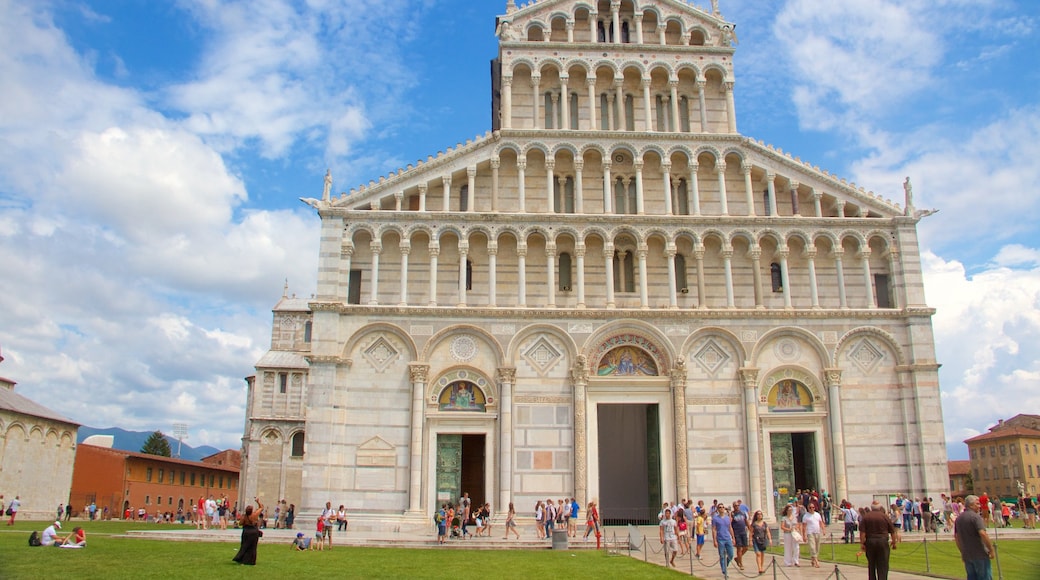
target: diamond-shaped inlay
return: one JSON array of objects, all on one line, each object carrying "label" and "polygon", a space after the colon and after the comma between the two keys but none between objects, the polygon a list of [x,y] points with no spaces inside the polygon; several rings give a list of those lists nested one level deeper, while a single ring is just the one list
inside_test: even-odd
[{"label": "diamond-shaped inlay", "polygon": [[710,375],[715,375],[722,366],[731,358],[722,347],[719,346],[713,339],[709,339],[694,356],[694,360]]},{"label": "diamond-shaped inlay", "polygon": [[861,369],[864,374],[870,374],[874,372],[879,365],[885,358],[885,354],[869,340],[865,338],[857,343],[849,352],[849,359],[857,365]]},{"label": "diamond-shaped inlay", "polygon": [[368,362],[375,368],[377,372],[382,372],[399,356],[399,351],[384,337],[380,337],[363,351],[363,355]]},{"label": "diamond-shaped inlay", "polygon": [[540,337],[523,355],[524,359],[542,374],[546,373],[550,369],[562,358],[562,353],[555,347],[544,337]]}]

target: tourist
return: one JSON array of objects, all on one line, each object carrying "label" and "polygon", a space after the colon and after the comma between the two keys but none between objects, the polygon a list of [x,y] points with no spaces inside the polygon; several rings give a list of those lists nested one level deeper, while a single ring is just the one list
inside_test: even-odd
[{"label": "tourist", "polygon": [[600,528],[600,523],[598,509],[595,501],[589,501],[587,508],[587,519],[586,530],[584,536],[584,541],[587,541],[590,533],[594,533],[597,539],[597,543],[601,535]]},{"label": "tourist", "polygon": [[570,537],[576,537],[577,531],[577,523],[579,515],[580,505],[573,496],[570,498],[569,511],[570,512],[568,533]]},{"label": "tourist", "polygon": [[717,548],[720,559],[719,563],[723,577],[728,578],[728,565],[734,558],[734,534],[731,516],[729,510],[725,505],[719,504],[716,514],[712,519],[713,541],[713,545]]},{"label": "tourist", "polygon": [[295,504],[290,503],[289,506],[286,518],[286,529],[293,529],[294,522],[295,516]]},{"label": "tourist", "polygon": [[858,514],[851,502],[843,501],[841,510],[844,527],[843,536],[843,543],[854,543],[858,519]]},{"label": "tourist", "polygon": [[675,567],[674,561],[678,552],[678,547],[676,527],[676,521],[672,518],[670,509],[665,509],[659,525],[659,534],[660,540],[664,548],[665,558],[668,566]]},{"label": "tourist", "polygon": [[810,503],[807,514],[803,518],[802,522],[804,529],[804,538],[809,547],[812,566],[819,568],[819,552],[822,532],[826,529],[822,517],[816,510],[816,504]]},{"label": "tourist", "polygon": [[510,532],[511,532],[515,535],[517,539],[520,539],[520,535],[517,529],[516,520],[516,511],[513,502],[510,502],[505,523],[505,535],[503,539],[508,539]]},{"label": "tourist", "polygon": [[331,502],[327,500],[325,507],[322,511],[321,516],[324,520],[323,535],[330,551],[332,547],[332,528],[335,517],[335,512],[331,506]]},{"label": "tourist", "polygon": [[551,498],[548,498],[546,501],[543,514],[544,518],[545,536],[547,539],[551,539],[552,533],[555,527],[555,521],[557,513],[556,507]]},{"label": "tourist", "polygon": [[82,548],[86,547],[85,532],[81,527],[76,526],[71,534],[62,540],[61,547],[68,548]]},{"label": "tourist", "polygon": [[677,507],[673,516],[677,523],[679,553],[679,557],[684,556],[690,552],[689,531],[689,523],[685,516],[685,512],[682,508]]},{"label": "tourist", "polygon": [[262,533],[259,528],[259,523],[260,515],[263,511],[264,507],[262,503],[258,498],[253,498],[258,507],[255,511],[251,505],[246,507],[245,512],[238,522],[239,526],[242,528],[240,548],[232,561],[247,565],[255,565],[256,561],[258,543]]},{"label": "tourist", "polygon": [[735,550],[735,556],[734,560],[739,570],[744,571],[743,558],[749,548],[748,528],[749,518],[742,508],[741,502],[739,500],[734,503],[731,519],[732,518],[733,541]]},{"label": "tourist", "polygon": [[954,537],[961,554],[968,580],[992,580],[991,560],[995,558],[995,546],[989,538],[986,529],[986,523],[979,514],[981,507],[980,497],[970,495],[965,498],[965,510],[955,522]]},{"label": "tourist", "polygon": [[793,566],[799,567],[800,545],[798,539],[802,537],[799,529],[800,527],[797,516],[797,508],[792,504],[787,504],[783,509],[780,522],[780,529],[783,534],[784,546],[784,565],[789,567]]},{"label": "tourist", "polygon": [[542,501],[538,500],[535,508],[536,530],[536,537],[542,540],[545,536],[545,512]]},{"label": "tourist", "polygon": [[337,531],[345,531],[348,524],[347,511],[342,503],[338,509],[336,515]]},{"label": "tourist", "polygon": [[483,507],[480,509],[479,514],[483,527],[483,534],[490,538],[492,533],[491,522],[491,509],[489,503],[485,503]]},{"label": "tourist", "polygon": [[468,531],[468,527],[471,520],[474,520],[472,509],[472,503],[470,498],[468,492],[464,492],[459,502],[461,511],[462,533],[463,538],[465,539],[473,535]]},{"label": "tourist", "polygon": [[71,503],[67,504],[66,503],[65,510],[65,518],[64,516],[65,521],[69,521],[71,519],[72,515],[72,508]]},{"label": "tourist", "polygon": [[[869,511],[865,512],[860,522],[860,539],[861,549],[866,556],[868,564],[868,574],[869,580],[887,580],[889,568],[890,551],[896,549],[899,538],[897,530],[890,518],[886,516],[880,503],[876,501],[873,502]],[[907,512],[904,505],[904,517]]]},{"label": "tourist", "polygon": [[292,543],[291,548],[295,551],[299,551],[310,550],[312,545],[311,538],[307,538],[303,532],[298,532],[295,538]]},{"label": "tourist", "polygon": [[706,529],[708,520],[708,514],[702,509],[698,511],[695,517],[694,524],[694,529],[696,545],[695,553],[696,559],[701,559],[701,554],[705,540]]},{"label": "tourist", "polygon": [[1026,495],[1021,498],[1021,513],[1023,513],[1025,517],[1024,522],[1024,528],[1029,529],[1034,529],[1035,527],[1037,515],[1037,507],[1032,497]]},{"label": "tourist", "polygon": [[441,508],[435,515],[435,521],[437,529],[438,544],[444,544],[447,538],[447,528],[448,524],[447,515],[447,504],[443,504]]},{"label": "tourist", "polygon": [[314,542],[314,549],[321,551],[324,549],[325,530],[328,525],[326,522],[326,518],[319,515],[316,521],[316,530]]},{"label": "tourist", "polygon": [[753,516],[751,524],[751,532],[758,570],[760,575],[765,573],[764,561],[765,553],[772,543],[771,533],[768,524],[765,522],[763,513],[760,509]]},{"label": "tourist", "polygon": [[980,506],[980,510],[979,512],[982,518],[987,525],[991,522],[991,503],[987,492],[984,491],[979,498]]},{"label": "tourist", "polygon": [[11,526],[14,525],[15,520],[20,507],[20,496],[16,494],[16,496],[10,503],[7,507],[4,513],[9,516],[9,520],[7,525]]}]

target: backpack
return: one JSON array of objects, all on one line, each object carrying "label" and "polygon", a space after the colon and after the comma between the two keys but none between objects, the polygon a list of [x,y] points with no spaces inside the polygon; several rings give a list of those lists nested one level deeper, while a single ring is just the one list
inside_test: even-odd
[{"label": "backpack", "polygon": [[28,545],[32,547],[37,547],[42,545],[39,535],[37,531],[32,531],[29,537]]}]

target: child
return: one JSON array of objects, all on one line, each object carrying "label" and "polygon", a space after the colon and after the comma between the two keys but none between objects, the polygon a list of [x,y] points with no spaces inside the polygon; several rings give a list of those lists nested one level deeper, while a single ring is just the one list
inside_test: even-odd
[{"label": "child", "polygon": [[324,550],[324,529],[326,524],[324,517],[319,516],[317,519],[315,540],[312,548],[320,551]]},{"label": "child", "polygon": [[701,559],[701,553],[705,540],[705,526],[707,515],[702,511],[698,511],[695,517],[696,550],[695,555],[697,559]]},{"label": "child", "polygon": [[295,551],[302,551],[311,549],[311,539],[305,537],[304,533],[298,532],[292,544],[292,549]]}]

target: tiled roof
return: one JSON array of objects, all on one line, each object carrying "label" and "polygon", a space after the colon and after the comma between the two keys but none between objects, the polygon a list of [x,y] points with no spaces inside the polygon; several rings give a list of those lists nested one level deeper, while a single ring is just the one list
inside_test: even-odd
[{"label": "tiled roof", "polygon": [[1031,437],[1040,438],[1040,430],[1031,429],[1019,427],[1006,427],[1000,429],[988,432],[968,439],[963,442],[968,443],[973,443],[983,441],[992,441],[1004,439],[1023,437]]},{"label": "tiled roof", "polygon": [[970,473],[970,460],[952,460],[948,462],[948,472],[950,476],[965,475]]},{"label": "tiled roof", "polygon": [[130,451],[94,446],[81,443],[80,447],[89,447],[93,450],[129,458],[158,461],[165,463],[207,468],[238,473],[240,469],[236,467],[206,463],[199,461],[192,461],[176,458]]},{"label": "tiled roof", "polygon": [[264,354],[255,366],[258,368],[278,368],[301,369],[308,369],[309,365],[303,355],[297,352],[279,351],[271,350]]},{"label": "tiled roof", "polygon": [[9,389],[4,388],[0,388],[0,409],[22,414],[66,423],[78,426],[81,425],[69,419],[44,406],[37,403]]}]

